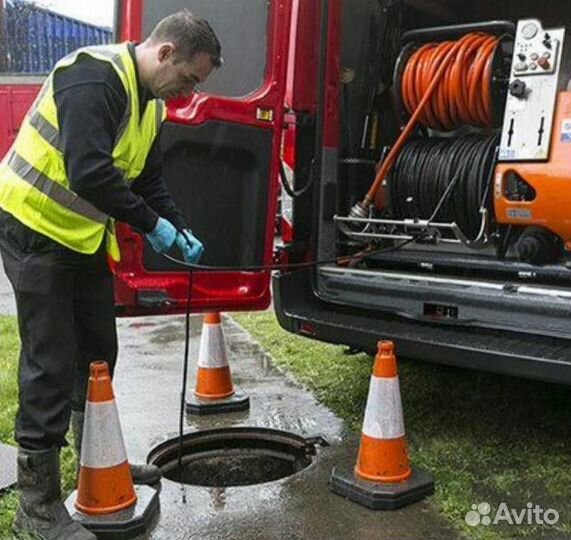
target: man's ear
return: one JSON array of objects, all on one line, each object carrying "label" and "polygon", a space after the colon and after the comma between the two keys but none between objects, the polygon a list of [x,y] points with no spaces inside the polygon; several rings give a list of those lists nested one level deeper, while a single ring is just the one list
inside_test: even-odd
[{"label": "man's ear", "polygon": [[174,53],[175,47],[173,43],[168,42],[161,44],[161,45],[158,52],[158,58],[159,62],[163,62],[169,59]]}]

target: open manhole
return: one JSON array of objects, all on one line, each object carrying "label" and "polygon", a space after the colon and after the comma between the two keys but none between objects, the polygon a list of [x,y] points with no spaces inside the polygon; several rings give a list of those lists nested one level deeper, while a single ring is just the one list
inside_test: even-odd
[{"label": "open manhole", "polygon": [[327,442],[321,437],[304,438],[296,434],[265,428],[235,427],[200,431],[183,436],[181,465],[179,468],[179,437],[163,442],[149,453],[147,462],[159,466],[165,478],[186,484],[213,487],[244,486],[269,482],[290,476],[308,467],[316,456],[316,445],[326,446]]}]

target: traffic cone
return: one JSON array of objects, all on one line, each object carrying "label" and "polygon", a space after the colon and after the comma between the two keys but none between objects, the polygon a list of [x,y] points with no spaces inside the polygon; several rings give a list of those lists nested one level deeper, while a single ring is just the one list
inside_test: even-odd
[{"label": "traffic cone", "polygon": [[66,505],[73,518],[92,531],[100,538],[110,539],[122,537],[125,531],[143,533],[158,508],[158,493],[148,486],[134,486],[132,479],[107,363],[103,362],[95,362],[90,365],[90,374],[85,414],[85,421],[82,439],[78,488],[66,501]]},{"label": "traffic cone", "polygon": [[330,483],[331,490],[371,509],[393,510],[417,501],[434,492],[434,483],[431,475],[425,471],[411,468],[408,455],[394,344],[389,341],[380,341],[378,345],[378,349],[370,385],[356,466],[351,470],[336,467],[332,472]]},{"label": "traffic cone", "polygon": [[204,316],[199,352],[196,384],[194,395],[187,399],[186,406],[187,412],[191,414],[214,414],[247,410],[249,406],[249,397],[243,393],[234,388],[228,361],[220,313],[209,313]]}]

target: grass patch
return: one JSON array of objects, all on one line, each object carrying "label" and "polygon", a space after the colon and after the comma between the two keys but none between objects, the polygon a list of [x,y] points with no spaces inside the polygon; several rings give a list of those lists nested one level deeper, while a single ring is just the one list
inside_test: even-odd
[{"label": "grass patch", "polygon": [[[552,538],[557,535],[571,535],[571,506],[568,502],[571,482],[571,390],[565,387],[400,359],[399,370],[409,448],[413,463],[431,471],[436,479],[435,504],[460,532],[473,539],[490,540],[525,537]],[[346,421],[356,431],[360,430],[368,390],[373,358],[366,354],[346,355],[344,347],[325,344],[290,334],[279,327],[272,312],[232,315],[272,356],[278,365],[287,370],[314,392],[318,399]],[[498,524],[490,527],[481,526],[473,528],[465,524],[464,517],[471,505],[486,501],[492,506],[492,517],[502,501],[515,510],[525,509],[528,502],[559,511],[560,519],[556,526]]]},{"label": "grass patch", "polygon": [[[17,323],[15,318],[0,316],[0,442],[14,445],[14,421],[18,404],[17,375],[19,347],[20,342],[18,336]],[[11,525],[17,506],[17,498],[15,492],[11,491],[0,496],[0,539],[5,540],[12,539]],[[75,460],[72,449],[68,447],[62,451],[62,475],[64,491],[66,495],[72,490],[75,479]]]}]

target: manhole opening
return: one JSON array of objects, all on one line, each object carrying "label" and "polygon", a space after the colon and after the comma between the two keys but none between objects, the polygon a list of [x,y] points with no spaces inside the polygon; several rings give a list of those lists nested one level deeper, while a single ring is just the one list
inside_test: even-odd
[{"label": "manhole opening", "polygon": [[328,444],[321,438],[304,438],[294,434],[265,428],[230,428],[202,431],[185,435],[183,439],[181,466],[179,468],[179,437],[167,441],[153,449],[149,455],[148,462],[161,468],[163,475],[170,480],[187,484],[211,487],[245,486],[275,481],[295,474],[310,466],[316,455],[316,446]]}]

